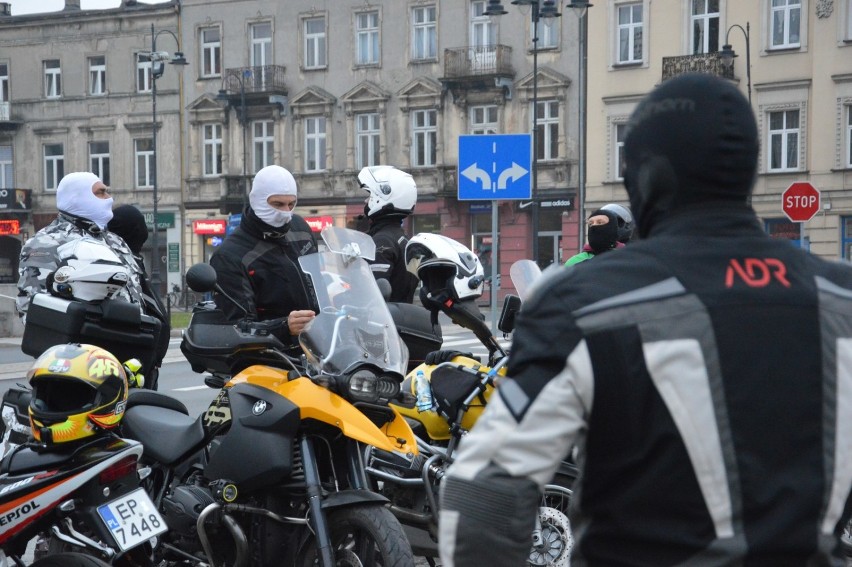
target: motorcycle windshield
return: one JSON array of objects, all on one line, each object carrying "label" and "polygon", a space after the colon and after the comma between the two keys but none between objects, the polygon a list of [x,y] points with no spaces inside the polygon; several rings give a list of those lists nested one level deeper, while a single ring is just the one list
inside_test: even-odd
[{"label": "motorcycle windshield", "polygon": [[357,365],[370,364],[385,372],[394,372],[404,377],[408,359],[408,351],[399,336],[390,312],[367,262],[362,254],[374,254],[375,246],[370,235],[342,228],[330,227],[323,230],[323,238],[329,250],[298,258],[300,266],[311,280],[319,309],[318,314],[299,336],[299,341],[312,367],[323,374],[340,375]]},{"label": "motorcycle windshield", "polygon": [[510,276],[513,284],[521,300],[526,301],[529,296],[529,292],[532,285],[542,273],[541,269],[535,261],[524,259],[515,262],[510,269]]}]

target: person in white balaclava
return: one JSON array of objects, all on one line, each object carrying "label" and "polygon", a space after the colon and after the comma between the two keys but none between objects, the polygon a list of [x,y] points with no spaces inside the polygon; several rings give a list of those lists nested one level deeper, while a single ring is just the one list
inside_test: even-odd
[{"label": "person in white balaclava", "polygon": [[124,240],[106,229],[107,224],[112,218],[113,199],[109,194],[109,189],[95,174],[88,172],[76,172],[64,175],[57,188],[56,197],[59,214],[55,220],[40,230],[24,244],[20,255],[17,309],[24,321],[31,297],[36,293],[46,291],[48,277],[64,262],[57,251],[60,246],[72,241],[85,238],[96,240],[107,244],[130,270],[131,278],[127,288],[129,299],[142,305],[140,279],[142,272]]},{"label": "person in white balaclava", "polygon": [[[240,302],[252,318],[259,320],[282,319],[281,331],[276,334],[287,346],[298,349],[297,336],[315,315],[312,299],[298,264],[298,257],[317,252],[317,242],[307,222],[300,216],[293,213],[297,200],[297,189],[295,179],[287,169],[272,164],[260,170],[254,178],[248,204],[244,210],[240,225],[232,234],[228,235],[210,260],[210,265],[216,270],[218,282],[226,294]],[[236,321],[245,317],[245,312],[226,298],[218,294],[214,298],[218,307],[229,321]]]}]

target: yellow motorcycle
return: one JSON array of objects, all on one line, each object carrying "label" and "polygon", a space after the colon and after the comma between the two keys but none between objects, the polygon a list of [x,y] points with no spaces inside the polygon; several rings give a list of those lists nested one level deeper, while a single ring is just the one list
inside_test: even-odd
[{"label": "yellow motorcycle", "polygon": [[[194,313],[181,347],[193,367],[224,374],[234,371],[206,413],[193,419],[177,401],[155,392],[142,392],[130,397],[122,433],[144,444],[143,462],[153,470],[146,487],[170,529],[155,548],[158,565],[234,566],[319,565],[324,567],[374,565],[407,567],[414,564],[410,545],[400,523],[390,512],[386,498],[368,489],[362,457],[367,444],[404,459],[415,459],[419,452],[410,426],[388,403],[398,398],[408,356],[367,262],[376,249],[369,235],[330,226],[322,232],[328,250],[300,258],[300,264],[316,297],[319,314],[299,337],[305,356],[300,360],[289,357],[274,333],[276,322],[244,322],[224,325],[216,310]],[[201,264],[187,271],[187,283],[197,292],[218,291],[212,267]]]}]

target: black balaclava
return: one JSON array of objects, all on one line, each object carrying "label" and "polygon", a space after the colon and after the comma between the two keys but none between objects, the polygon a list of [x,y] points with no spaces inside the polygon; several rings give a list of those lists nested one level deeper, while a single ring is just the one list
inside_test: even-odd
[{"label": "black balaclava", "polygon": [[758,149],[758,140],[756,122],[748,101],[729,81],[708,74],[690,73],[665,81],[644,98],[629,119],[625,141],[625,169],[624,180],[640,237],[645,237],[656,223],[667,214],[685,206],[715,202],[740,203],[745,206],[756,176]]},{"label": "black balaclava", "polygon": [[599,215],[605,216],[609,219],[606,224],[589,226],[587,231],[588,237],[588,242],[595,254],[600,254],[616,247],[618,240],[618,216],[607,210],[599,209],[590,213],[589,218]]},{"label": "black balaclava", "polygon": [[114,209],[112,218],[107,225],[107,229],[121,237],[127,244],[133,254],[138,256],[142,248],[148,237],[148,229],[143,214],[135,207],[131,205],[123,205]]}]

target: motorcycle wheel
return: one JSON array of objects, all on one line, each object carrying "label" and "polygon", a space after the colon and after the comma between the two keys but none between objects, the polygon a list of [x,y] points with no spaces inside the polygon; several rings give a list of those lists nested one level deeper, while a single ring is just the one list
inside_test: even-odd
[{"label": "motorcycle wheel", "polygon": [[62,553],[51,555],[38,560],[32,563],[30,567],[111,567],[108,563],[94,557],[79,553]]},{"label": "motorcycle wheel", "polygon": [[[373,506],[352,506],[331,511],[328,517],[328,521],[337,567],[410,567],[415,564],[410,544],[400,524],[386,507]],[[311,541],[298,564],[306,567],[318,565],[315,541]]]},{"label": "motorcycle wheel", "polygon": [[570,522],[567,515],[572,494],[571,486],[571,479],[561,479],[558,475],[553,482],[558,484],[549,484],[545,486],[539,510],[539,522],[541,526],[541,540],[539,544],[532,547],[527,562],[527,566],[569,567],[570,563],[574,540],[570,527]]},{"label": "motorcycle wheel", "polygon": [[847,559],[852,559],[852,519],[846,525],[841,535],[841,546],[844,554]]}]

